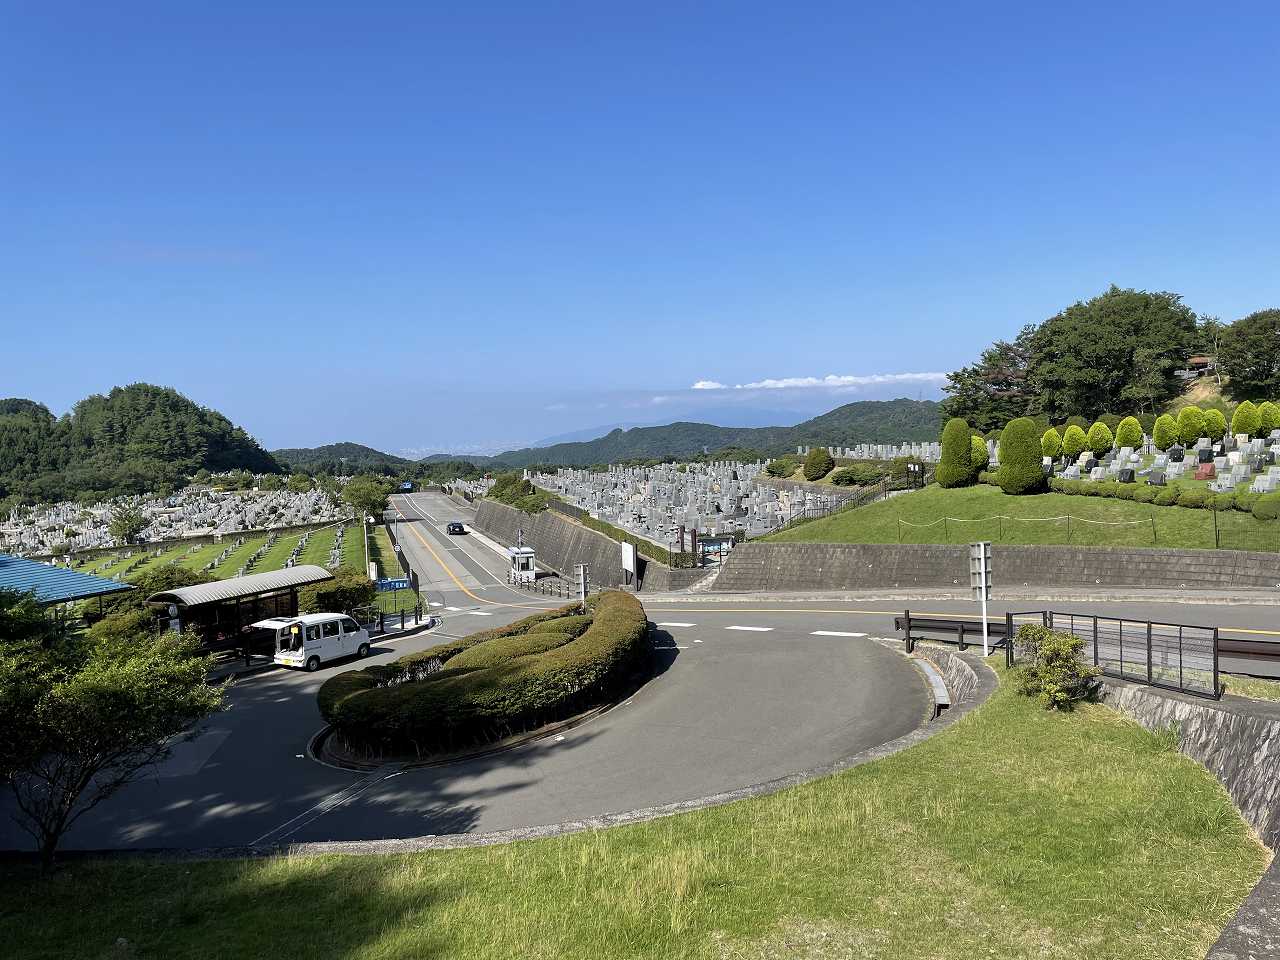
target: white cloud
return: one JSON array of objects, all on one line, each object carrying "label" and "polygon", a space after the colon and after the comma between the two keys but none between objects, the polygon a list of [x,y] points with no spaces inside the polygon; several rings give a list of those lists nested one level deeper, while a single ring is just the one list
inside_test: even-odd
[{"label": "white cloud", "polygon": [[829,374],[823,377],[803,377],[769,378],[758,381],[730,386],[715,381],[701,380],[694,383],[691,389],[698,390],[765,390],[813,388],[846,389],[885,384],[916,383],[932,383],[945,381],[947,374],[938,372],[906,372],[902,373],[859,375],[839,375]]},{"label": "white cloud", "polygon": [[544,409],[550,412],[555,412],[567,410],[569,406],[565,403],[557,402],[546,405]]}]

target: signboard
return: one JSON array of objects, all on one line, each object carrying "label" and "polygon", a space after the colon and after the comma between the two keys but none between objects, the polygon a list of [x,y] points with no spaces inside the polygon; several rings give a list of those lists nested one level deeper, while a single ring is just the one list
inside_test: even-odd
[{"label": "signboard", "polygon": [[984,657],[990,655],[987,610],[987,603],[990,598],[992,581],[991,574],[991,543],[987,541],[970,543],[969,548],[970,583],[973,599],[981,603],[983,635],[983,649]]},{"label": "signboard", "polygon": [[623,570],[633,575],[637,574],[637,551],[634,544],[624,542],[620,544],[621,548],[621,560]]},{"label": "signboard", "polygon": [[381,578],[376,581],[377,590],[380,592],[386,592],[410,588],[410,578]]},{"label": "signboard", "polygon": [[412,481],[406,481],[401,484],[399,489],[403,492],[411,492],[413,489],[413,485]]}]

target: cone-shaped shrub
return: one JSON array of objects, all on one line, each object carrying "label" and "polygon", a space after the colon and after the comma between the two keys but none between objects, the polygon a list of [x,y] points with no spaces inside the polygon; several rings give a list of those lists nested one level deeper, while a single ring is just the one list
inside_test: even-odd
[{"label": "cone-shaped shrub", "polygon": [[1153,429],[1153,440],[1156,448],[1162,451],[1166,451],[1178,441],[1178,422],[1168,414],[1163,414],[1156,419]]},{"label": "cone-shaped shrub", "polygon": [[972,465],[972,445],[970,439],[970,428],[963,418],[953,418],[946,425],[942,434],[940,462],[936,471],[936,479],[941,487],[948,488],[964,486],[972,483],[976,477]]},{"label": "cone-shaped shrub", "polygon": [[1179,438],[1184,445],[1194,445],[1198,439],[1204,436],[1206,427],[1204,414],[1197,406],[1189,405],[1179,412],[1177,421]]},{"label": "cone-shaped shrub", "polygon": [[1231,430],[1233,435],[1245,434],[1251,437],[1258,433],[1261,423],[1258,409],[1252,402],[1245,400],[1236,407],[1231,419]]},{"label": "cone-shaped shrub", "polygon": [[1140,423],[1136,417],[1130,416],[1122,419],[1117,428],[1115,436],[1115,443],[1117,447],[1130,447],[1136,449],[1141,446],[1143,438],[1143,431]]},{"label": "cone-shaped shrub", "polygon": [[999,443],[999,459],[1000,465],[997,476],[1000,487],[1007,494],[1017,495],[1039,492],[1046,487],[1047,479],[1042,468],[1041,440],[1037,426],[1031,418],[1022,417],[1011,421],[1003,430]]},{"label": "cone-shaped shrub", "polygon": [[978,436],[971,436],[971,467],[974,477],[989,466],[990,457],[985,440]]},{"label": "cone-shaped shrub", "polygon": [[1055,459],[1061,455],[1063,448],[1063,442],[1061,437],[1055,429],[1051,427],[1041,436],[1041,446],[1042,456],[1046,456]]},{"label": "cone-shaped shrub", "polygon": [[1227,425],[1224,414],[1215,407],[1204,411],[1205,427],[1205,436],[1215,441],[1221,440],[1226,433]]},{"label": "cone-shaped shrub", "polygon": [[816,481],[821,479],[831,472],[835,465],[834,460],[828,450],[822,447],[814,447],[806,457],[803,466],[803,476],[810,481]]},{"label": "cone-shaped shrub", "polygon": [[1114,443],[1114,438],[1110,429],[1105,423],[1098,421],[1090,427],[1087,437],[1087,447],[1097,456],[1101,456],[1111,449]]},{"label": "cone-shaped shrub", "polygon": [[1258,432],[1260,436],[1268,437],[1273,430],[1280,429],[1280,405],[1267,400],[1258,406],[1260,425]]},{"label": "cone-shaped shrub", "polygon": [[1069,424],[1063,435],[1062,450],[1063,454],[1072,459],[1077,458],[1086,448],[1088,443],[1087,436],[1082,428],[1076,424]]}]

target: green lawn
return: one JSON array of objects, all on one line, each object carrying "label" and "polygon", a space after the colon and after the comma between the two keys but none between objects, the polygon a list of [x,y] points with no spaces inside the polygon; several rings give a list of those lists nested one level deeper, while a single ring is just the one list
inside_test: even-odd
[{"label": "green lawn", "polygon": [[[379,576],[385,578],[397,578],[404,575],[395,554],[391,540],[384,526],[378,525],[370,528],[370,560],[378,565]],[[376,602],[379,608],[385,612],[398,611],[402,609],[412,609],[418,601],[417,593],[410,589],[378,593]]]},{"label": "green lawn", "polygon": [[1005,687],[988,704],[940,736],[899,755],[768,797],[642,824],[542,841],[412,855],[193,862],[135,861],[71,863],[47,881],[26,867],[0,866],[0,939],[8,956],[25,960],[112,957],[163,958],[496,958],[893,958],[899,960],[971,960],[975,958],[1201,958],[1269,861],[1210,774],[1107,707],[1087,705],[1070,714],[1046,713]]},{"label": "green lawn", "polygon": [[293,549],[301,538],[301,532],[290,532],[279,536],[274,544],[260,559],[254,567],[254,572],[264,572],[282,569]]},{"label": "green lawn", "polygon": [[1260,700],[1280,701],[1280,680],[1276,680],[1232,675],[1220,675],[1222,684],[1228,694]]},{"label": "green lawn", "polygon": [[299,558],[299,564],[312,564],[327,567],[336,535],[337,527],[331,526],[313,531]]},{"label": "green lawn", "polygon": [[[797,542],[904,543],[965,543],[981,539],[1010,544],[1050,544],[1111,545],[1213,549],[1215,513],[1205,510],[1177,507],[1161,507],[1127,501],[1053,493],[1010,497],[994,486],[980,484],[969,487],[945,490],[936,485],[795,526],[764,539]],[[1216,514],[1223,548],[1280,551],[1280,523],[1259,521],[1246,513],[1227,511]],[[1128,521],[1115,526],[1090,521]]]}]

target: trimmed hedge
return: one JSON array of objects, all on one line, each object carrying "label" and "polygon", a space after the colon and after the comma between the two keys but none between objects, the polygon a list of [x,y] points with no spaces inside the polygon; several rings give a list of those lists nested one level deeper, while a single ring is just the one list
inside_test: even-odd
[{"label": "trimmed hedge", "polygon": [[942,488],[960,487],[974,483],[974,474],[971,458],[972,454],[972,447],[970,439],[971,431],[966,421],[961,418],[953,418],[946,425],[942,433],[940,462],[936,470],[936,480]]},{"label": "trimmed hedge", "polygon": [[1253,515],[1259,520],[1280,520],[1280,492],[1274,492],[1258,496],[1252,508]]},{"label": "trimmed hedge", "polygon": [[1046,481],[1041,459],[1041,440],[1036,422],[1030,418],[1023,417],[1011,420],[1002,433],[999,448],[999,468],[997,472],[1000,487],[1006,494],[1017,495],[1039,492],[1044,489]]},{"label": "trimmed hedge", "polygon": [[1215,408],[1210,408],[1204,412],[1205,424],[1205,436],[1214,441],[1220,441],[1225,435],[1228,428],[1223,412]]},{"label": "trimmed hedge", "polygon": [[[420,755],[487,742],[565,718],[597,704],[623,688],[641,662],[647,649],[647,617],[636,597],[611,590],[588,601],[590,624],[576,639],[552,627],[555,620],[567,620],[572,607],[536,615],[505,628],[483,632],[402,658],[388,667],[342,673],[325,683],[319,694],[320,712],[350,746],[375,753]],[[432,658],[441,661],[446,668],[430,675],[421,672]]]},{"label": "trimmed hedge", "polygon": [[1042,456],[1046,456],[1051,458],[1056,459],[1062,454],[1063,448],[1063,442],[1061,437],[1055,429],[1051,427],[1044,432],[1041,438],[1041,450]]},{"label": "trimmed hedge", "polygon": [[1087,436],[1083,428],[1076,424],[1069,424],[1063,434],[1062,453],[1070,459],[1076,459],[1086,448],[1088,444]]},{"label": "trimmed hedge", "polygon": [[1152,434],[1154,444],[1159,451],[1166,451],[1178,442],[1178,422],[1168,414],[1162,414],[1155,421]]},{"label": "trimmed hedge", "polygon": [[975,474],[985,471],[990,462],[990,457],[985,440],[978,436],[971,436],[971,467]]},{"label": "trimmed hedge", "polygon": [[1260,436],[1268,437],[1273,430],[1280,429],[1280,406],[1270,401],[1265,401],[1258,406],[1260,425],[1258,432]]},{"label": "trimmed hedge", "polygon": [[1087,448],[1097,456],[1101,456],[1114,447],[1114,437],[1110,428],[1103,421],[1098,421],[1091,426],[1087,435]]},{"label": "trimmed hedge", "polygon": [[835,462],[828,450],[822,447],[814,447],[805,458],[802,475],[809,481],[817,481],[828,475],[834,468]]},{"label": "trimmed hedge", "polygon": [[1189,446],[1194,445],[1199,438],[1205,435],[1206,426],[1204,414],[1199,408],[1190,404],[1179,412],[1177,420],[1179,438],[1184,445]]},{"label": "trimmed hedge", "polygon": [[1141,425],[1136,417],[1130,416],[1120,421],[1115,434],[1115,444],[1117,448],[1129,447],[1137,450],[1143,443],[1143,433]]},{"label": "trimmed hedge", "polygon": [[1252,437],[1258,433],[1261,426],[1261,418],[1257,407],[1250,400],[1244,400],[1234,410],[1231,420],[1231,431],[1233,436],[1242,434]]},{"label": "trimmed hedge", "polygon": [[[1162,506],[1177,506],[1195,509],[1209,509],[1219,511],[1251,512],[1260,519],[1276,519],[1267,515],[1269,509],[1274,509],[1280,515],[1280,494],[1259,495],[1245,490],[1215,494],[1206,488],[1178,486],[1154,487],[1143,484],[1123,484],[1113,481],[1071,480],[1055,476],[1049,483],[1049,489],[1055,492],[1071,495],[1130,500]],[[1263,506],[1260,514],[1259,505],[1269,497],[1276,497],[1274,508]]]},{"label": "trimmed hedge", "polygon": [[889,469],[878,465],[863,463],[858,463],[835,470],[830,477],[830,481],[833,485],[842,486],[866,486],[878,483],[889,476]]}]

